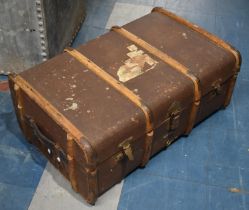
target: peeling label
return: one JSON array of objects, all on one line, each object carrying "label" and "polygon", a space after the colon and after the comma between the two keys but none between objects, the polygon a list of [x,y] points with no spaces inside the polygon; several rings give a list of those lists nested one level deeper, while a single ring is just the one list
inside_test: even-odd
[{"label": "peeling label", "polygon": [[182,36],[185,38],[183,39],[188,39],[188,38],[186,33],[182,33]]},{"label": "peeling label", "polygon": [[127,53],[127,57],[128,55],[129,59],[125,60],[124,65],[121,66],[118,71],[117,74],[119,78],[119,81],[124,82],[128,81],[150,70],[154,69],[158,62],[153,59],[147,54],[142,50],[139,50],[137,46],[133,44],[133,45],[128,46],[127,48],[130,52]]},{"label": "peeling label", "polygon": [[70,110],[74,110],[78,109],[78,104],[76,103],[72,103],[72,105],[64,109],[64,111]]}]

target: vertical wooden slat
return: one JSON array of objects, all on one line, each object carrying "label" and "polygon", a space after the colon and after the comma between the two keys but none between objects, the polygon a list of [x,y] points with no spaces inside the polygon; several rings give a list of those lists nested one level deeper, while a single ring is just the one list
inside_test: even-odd
[{"label": "vertical wooden slat", "polygon": [[25,135],[26,133],[27,135],[27,129],[24,119],[25,121],[24,116],[24,112],[23,99],[21,95],[21,90],[20,86],[19,86],[16,84],[14,84],[14,91],[16,102],[16,109],[17,113],[16,113],[18,116],[18,118],[20,125],[21,128]]},{"label": "vertical wooden slat", "polygon": [[68,172],[70,181],[73,189],[77,192],[78,192],[77,179],[76,181],[75,170],[75,160],[73,148],[74,141],[73,137],[69,134],[67,134],[67,151],[68,167]]}]

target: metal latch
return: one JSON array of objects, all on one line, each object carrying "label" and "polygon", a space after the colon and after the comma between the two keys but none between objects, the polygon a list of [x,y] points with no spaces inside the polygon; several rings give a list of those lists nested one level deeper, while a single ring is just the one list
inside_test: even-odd
[{"label": "metal latch", "polygon": [[222,93],[221,80],[221,79],[217,80],[212,84],[213,92],[214,90],[213,94],[216,95],[220,95]]},{"label": "metal latch", "polygon": [[215,81],[212,83],[212,89],[209,95],[208,101],[209,99],[209,101],[211,100],[217,96],[222,94],[222,90],[221,79],[219,79]]},{"label": "metal latch", "polygon": [[166,125],[168,131],[171,131],[177,129],[178,125],[179,127],[180,121],[181,107],[179,102],[176,102],[172,103],[172,104],[168,110],[167,118],[167,122]]},{"label": "metal latch", "polygon": [[123,151],[128,158],[128,159],[132,161],[133,159],[134,161],[134,157],[131,145],[131,139],[133,138],[129,138],[119,144],[119,147],[123,149]]},{"label": "metal latch", "polygon": [[169,146],[175,141],[176,137],[175,135],[171,134],[167,133],[169,134],[167,134],[164,136],[163,137],[163,141],[167,149],[168,145]]},{"label": "metal latch", "polygon": [[170,138],[170,136],[166,139],[165,144],[165,146],[168,147],[169,146],[175,141],[176,137],[175,136],[171,136]]}]

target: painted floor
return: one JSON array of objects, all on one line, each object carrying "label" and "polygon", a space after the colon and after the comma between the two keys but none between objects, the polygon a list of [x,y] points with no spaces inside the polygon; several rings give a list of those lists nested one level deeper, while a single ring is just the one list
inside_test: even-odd
[{"label": "painted floor", "polygon": [[13,110],[9,93],[4,83],[6,77],[0,76],[0,210],[48,209],[55,210],[63,208],[68,209],[89,209],[150,210],[154,209],[185,210],[249,210],[249,89],[249,0],[243,0],[187,0],[87,0],[87,17],[74,43],[75,47],[106,32],[113,25],[121,25],[133,20],[147,13],[155,6],[162,6],[199,25],[229,42],[242,53],[243,62],[231,103],[227,109],[219,111],[196,127],[188,137],[180,139],[166,150],[160,153],[151,160],[145,169],[139,169],[131,174],[121,183],[103,195],[93,208],[88,206],[78,195],[73,192],[67,182],[47,161],[34,147],[26,142],[19,129]]}]

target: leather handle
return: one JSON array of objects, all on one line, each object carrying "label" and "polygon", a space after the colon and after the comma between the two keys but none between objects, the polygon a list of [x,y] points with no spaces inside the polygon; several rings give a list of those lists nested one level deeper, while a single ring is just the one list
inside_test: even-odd
[{"label": "leather handle", "polygon": [[33,133],[41,143],[46,145],[47,147],[52,148],[50,147],[55,148],[55,143],[47,137],[44,135],[35,122],[34,119],[28,116],[25,116],[26,122],[28,122],[29,125],[32,129]]},{"label": "leather handle", "polygon": [[49,155],[55,153],[57,162],[62,163],[65,167],[65,165],[68,161],[67,156],[62,149],[60,149],[58,145],[57,145],[50,139],[42,133],[42,132],[35,122],[34,119],[28,116],[25,116],[26,121],[32,129],[33,133],[36,138],[37,139],[44,145],[48,148],[48,151]]}]

